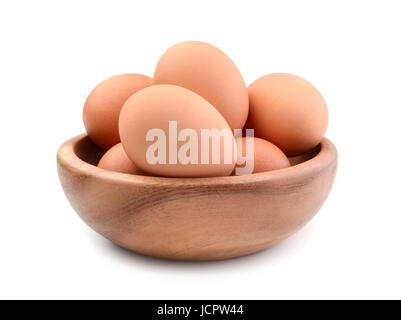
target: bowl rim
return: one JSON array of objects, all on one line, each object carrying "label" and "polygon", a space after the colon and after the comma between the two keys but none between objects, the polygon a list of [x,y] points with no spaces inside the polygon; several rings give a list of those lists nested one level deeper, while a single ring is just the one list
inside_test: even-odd
[{"label": "bowl rim", "polygon": [[79,158],[74,149],[76,144],[89,137],[85,132],[72,138],[63,143],[59,148],[57,152],[57,163],[66,170],[74,172],[82,176],[88,176],[96,177],[109,182],[118,184],[147,185],[165,185],[184,186],[219,185],[236,184],[241,185],[249,183],[285,180],[307,176],[313,173],[319,172],[337,162],[338,154],[335,146],[328,138],[323,138],[320,144],[320,150],[316,155],[309,159],[300,163],[287,168],[265,172],[236,176],[210,177],[189,178],[159,177],[135,175],[105,170],[89,163]]}]

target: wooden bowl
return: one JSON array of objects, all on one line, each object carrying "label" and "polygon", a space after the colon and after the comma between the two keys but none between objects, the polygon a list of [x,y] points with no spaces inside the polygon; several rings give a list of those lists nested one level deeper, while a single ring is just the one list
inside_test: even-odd
[{"label": "wooden bowl", "polygon": [[337,152],[333,143],[326,139],[316,148],[303,156],[291,159],[292,167],[275,171],[241,176],[205,178],[167,178],[131,175],[103,170],[95,166],[104,152],[95,146],[86,135],[80,135],[64,143],[58,151],[57,160],[59,177],[65,193],[72,206],[79,215],[91,228],[118,245],[142,254],[164,258],[182,260],[212,260],[232,258],[249,254],[268,248],[293,234],[308,222],[318,211],[327,197],[335,179],[337,164]]}]

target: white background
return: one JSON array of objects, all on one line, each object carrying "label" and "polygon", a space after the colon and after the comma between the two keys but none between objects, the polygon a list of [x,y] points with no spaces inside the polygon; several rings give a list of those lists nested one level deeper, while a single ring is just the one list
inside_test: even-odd
[{"label": "white background", "polygon": [[[401,189],[400,185],[401,91],[401,9],[398,1],[174,1],[2,1],[0,5],[0,131],[1,135],[0,162],[0,298],[137,298],[141,299],[242,298],[248,299],[293,298],[401,298]],[[295,73],[311,81],[322,93],[328,103],[330,118],[327,135],[337,146],[339,153],[338,176],[331,194],[316,218],[300,232],[272,249],[247,257],[220,262],[192,263],[165,261],[141,256],[118,248],[92,231],[79,219],[66,200],[58,180],[55,161],[57,147],[67,139],[84,131],[81,115],[86,96],[97,83],[109,76],[128,72],[143,73],[151,76],[159,56],[170,46],[185,40],[202,40],[218,46],[234,60],[248,84],[261,75],[273,72]]]}]

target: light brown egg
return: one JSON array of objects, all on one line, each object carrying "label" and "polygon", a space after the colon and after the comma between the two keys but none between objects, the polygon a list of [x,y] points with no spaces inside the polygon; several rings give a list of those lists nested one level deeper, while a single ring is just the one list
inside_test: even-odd
[{"label": "light brown egg", "polygon": [[120,110],[127,99],[135,92],[153,84],[152,78],[139,74],[122,74],[111,77],[105,80],[96,86],[89,95],[85,103],[83,113],[83,119],[88,135],[94,143],[105,150],[109,149],[120,141],[118,130],[118,122]]},{"label": "light brown egg", "polygon": [[106,170],[118,172],[138,175],[142,175],[144,173],[140,169],[136,167],[134,163],[129,159],[125,152],[121,143],[118,143],[106,152],[100,160],[98,164],[98,167]]},{"label": "light brown egg", "polygon": [[207,43],[196,41],[189,41],[180,43],[170,48],[163,54],[158,63],[154,75],[154,84],[171,84],[181,86],[191,90],[203,97],[213,105],[223,116],[230,125],[232,129],[241,129],[247,119],[249,104],[246,85],[240,72],[230,58],[221,50]]},{"label": "light brown egg", "polygon": [[[242,156],[250,160],[247,161],[252,161],[253,158],[253,169],[251,173],[256,173],[275,170],[281,169],[285,168],[290,167],[290,162],[286,156],[278,147],[271,143],[263,139],[257,138],[247,138],[249,139],[253,139],[254,148],[252,157],[252,150],[248,150],[246,144],[246,137],[236,139],[237,144],[241,144],[242,147],[238,146],[238,161]],[[237,164],[236,168],[244,167],[247,163]],[[252,168],[252,164],[249,164],[251,169]],[[235,169],[233,173],[235,175]]]},{"label": "light brown egg", "polygon": [[250,105],[250,109],[248,122],[255,130],[255,136],[265,139],[273,143],[286,153],[287,156],[293,156],[301,154],[311,149],[320,143],[327,128],[328,122],[328,111],[325,101],[320,93],[312,84],[300,77],[294,75],[282,73],[277,73],[266,75],[253,82],[248,88]]},{"label": "light brown egg", "polygon": [[[230,175],[235,165],[236,151],[235,139],[229,126],[220,113],[208,102],[200,96],[189,90],[175,85],[156,85],[144,89],[131,96],[126,102],[121,110],[119,126],[121,141],[128,156],[142,170],[156,176],[183,177],[201,177]],[[212,163],[212,148],[213,144],[211,139],[207,139],[210,143],[206,153],[206,149],[202,147],[202,129],[216,129],[220,132],[225,131],[229,147],[221,146],[220,153],[216,152],[219,163]],[[228,163],[224,163],[224,151],[228,154]],[[217,138],[218,145],[224,138]],[[191,144],[196,148],[188,148]],[[206,161],[202,164],[202,156]]]}]

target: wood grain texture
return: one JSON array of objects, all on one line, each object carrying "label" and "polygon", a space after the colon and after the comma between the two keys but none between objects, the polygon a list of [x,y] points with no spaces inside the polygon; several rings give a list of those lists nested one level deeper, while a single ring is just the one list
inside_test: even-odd
[{"label": "wood grain texture", "polygon": [[306,155],[291,159],[292,167],[274,171],[243,176],[236,176],[209,178],[166,178],[131,175],[103,170],[95,166],[103,152],[94,145],[86,135],[80,135],[68,141],[61,146],[57,155],[57,161],[59,177],[65,193],[73,208],[90,227],[118,245],[142,254],[163,258],[183,260],[212,260],[232,258],[249,254],[268,248],[293,234],[308,222],[318,211],[327,197],[334,182],[337,166],[337,152],[335,146],[326,138],[319,146]]}]

